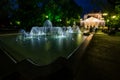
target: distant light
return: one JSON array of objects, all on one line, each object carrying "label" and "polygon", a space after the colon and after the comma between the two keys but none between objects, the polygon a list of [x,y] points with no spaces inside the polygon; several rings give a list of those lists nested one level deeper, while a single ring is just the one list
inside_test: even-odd
[{"label": "distant light", "polygon": [[60,23],[62,21],[60,18]]},{"label": "distant light", "polygon": [[12,25],[12,22],[10,22],[10,25]]},{"label": "distant light", "polygon": [[47,14],[45,17],[48,18]]},{"label": "distant light", "polygon": [[55,20],[58,22],[59,22],[63,21],[60,19]]},{"label": "distant light", "polygon": [[20,21],[16,21],[16,24],[20,25]]},{"label": "distant light", "polygon": [[103,13],[103,16],[107,16],[109,14],[107,13]]},{"label": "distant light", "polygon": [[81,17],[80,21],[84,20],[82,19]]},{"label": "distant light", "polygon": [[71,23],[69,22],[71,21],[67,21],[67,24]]},{"label": "distant light", "polygon": [[113,18],[113,19],[117,17],[115,15],[111,17]]},{"label": "distant light", "polygon": [[107,19],[107,22],[109,22],[109,19]]}]

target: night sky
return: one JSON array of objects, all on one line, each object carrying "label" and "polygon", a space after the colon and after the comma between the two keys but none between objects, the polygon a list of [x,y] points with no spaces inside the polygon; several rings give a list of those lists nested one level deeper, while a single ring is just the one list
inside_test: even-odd
[{"label": "night sky", "polygon": [[[73,0],[77,3],[76,4],[82,7],[84,11],[84,13],[87,12],[85,13],[89,12],[95,8],[100,9],[99,7],[98,7],[94,4],[91,5],[91,0]],[[13,7],[11,7],[15,9],[19,7],[18,6],[16,3],[16,0],[10,0],[11,4],[12,2]],[[97,1],[98,1],[99,0],[97,0]],[[105,1],[106,0],[104,0],[104,1]]]},{"label": "night sky", "polygon": [[[91,4],[91,0],[73,0],[75,1],[77,5],[81,6],[83,9],[83,14],[85,14],[93,11],[94,10],[101,11],[100,5],[99,7],[98,5],[94,3],[95,4]],[[106,0],[102,0],[101,1],[103,1],[104,4],[107,4]],[[96,0],[98,1],[99,1],[99,0]]]}]

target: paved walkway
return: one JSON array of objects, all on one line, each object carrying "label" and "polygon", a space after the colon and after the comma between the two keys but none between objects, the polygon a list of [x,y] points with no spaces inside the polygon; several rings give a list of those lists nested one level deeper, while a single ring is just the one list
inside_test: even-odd
[{"label": "paved walkway", "polygon": [[118,36],[110,36],[106,34],[105,34],[102,32],[98,32],[94,35],[93,39],[90,44],[88,48],[84,54],[84,55],[80,62],[79,60],[77,63],[78,63],[78,68],[76,73],[75,76],[74,80],[120,80],[120,37]]}]

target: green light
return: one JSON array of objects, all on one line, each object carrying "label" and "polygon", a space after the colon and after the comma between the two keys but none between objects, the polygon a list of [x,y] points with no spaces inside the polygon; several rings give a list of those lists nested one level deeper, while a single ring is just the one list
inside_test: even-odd
[{"label": "green light", "polygon": [[57,15],[56,17],[55,15],[55,20],[58,22],[62,21],[61,20],[59,15]]},{"label": "green light", "polygon": [[47,14],[45,17],[48,18]]},{"label": "green light", "polygon": [[67,21],[67,24],[71,23],[69,22],[71,21]]},{"label": "green light", "polygon": [[20,21],[16,21],[16,24],[20,25]]},{"label": "green light", "polygon": [[109,19],[107,19],[107,22],[109,22]]},{"label": "green light", "polygon": [[59,22],[63,21],[60,19],[55,20],[58,22]]}]

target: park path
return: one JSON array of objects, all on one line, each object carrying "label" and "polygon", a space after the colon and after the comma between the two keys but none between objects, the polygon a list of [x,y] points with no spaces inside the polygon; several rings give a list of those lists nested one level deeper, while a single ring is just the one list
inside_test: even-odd
[{"label": "park path", "polygon": [[78,60],[78,66],[79,66],[75,75],[75,76],[74,80],[120,80],[120,36],[110,36],[104,33],[99,31],[99,32],[96,33],[93,38],[83,56],[82,59],[81,58],[79,62]]}]

